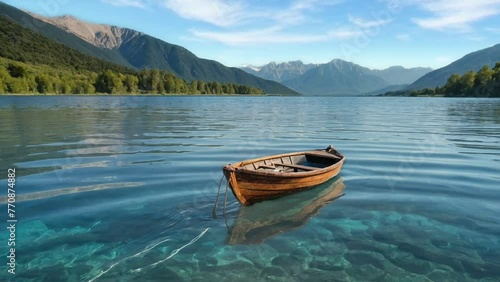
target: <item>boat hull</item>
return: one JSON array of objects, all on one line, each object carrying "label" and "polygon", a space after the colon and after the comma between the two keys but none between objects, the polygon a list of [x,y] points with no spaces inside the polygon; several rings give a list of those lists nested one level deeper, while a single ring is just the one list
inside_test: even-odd
[{"label": "boat hull", "polygon": [[[272,199],[305,190],[323,183],[331,179],[339,174],[345,159],[342,155],[339,154],[340,158],[335,164],[319,169],[311,171],[297,172],[285,172],[263,171],[245,169],[242,167],[246,164],[260,160],[260,159],[251,160],[224,167],[224,173],[232,191],[236,198],[244,205],[248,205],[265,200]],[[285,154],[272,156],[266,158],[286,157],[290,155]],[[306,154],[309,152],[300,152],[292,154]]]}]

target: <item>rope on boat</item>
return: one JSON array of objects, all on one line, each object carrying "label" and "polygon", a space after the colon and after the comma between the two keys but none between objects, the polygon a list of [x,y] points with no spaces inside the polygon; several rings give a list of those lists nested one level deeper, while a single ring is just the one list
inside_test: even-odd
[{"label": "rope on boat", "polygon": [[[228,172],[230,173],[229,177],[227,177],[224,200],[223,211],[224,218],[226,227],[229,228],[227,223],[226,208],[227,198],[228,192],[228,188],[231,177],[231,174],[235,172],[233,171]],[[225,176],[224,173],[219,182],[218,190],[214,207],[212,213],[213,218],[215,219],[217,218],[216,213],[217,208],[219,199],[222,181]]]},{"label": "rope on boat", "polygon": [[215,220],[216,218],[216,211],[218,204],[219,196],[221,188],[222,181],[224,177],[224,174],[223,174],[219,182],[218,191],[216,198],[215,204],[213,210],[212,215]]},{"label": "rope on boat", "polygon": [[[226,227],[229,228],[227,223],[226,208],[227,197],[228,193],[229,179],[228,180],[226,183],[225,197],[224,199],[223,214],[224,218]],[[233,173],[235,172],[230,172]]]}]

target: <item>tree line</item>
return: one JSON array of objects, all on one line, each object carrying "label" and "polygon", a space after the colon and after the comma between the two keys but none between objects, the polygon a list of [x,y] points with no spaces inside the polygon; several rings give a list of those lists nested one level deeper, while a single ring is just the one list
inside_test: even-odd
[{"label": "tree line", "polygon": [[230,83],[208,82],[198,80],[188,81],[178,78],[173,74],[159,69],[121,72],[116,70],[108,70],[97,72],[87,70],[63,69],[45,65],[36,65],[9,60],[4,58],[0,58],[0,93],[41,94],[93,94],[97,93],[116,94],[233,94],[265,94],[262,90],[255,87]]},{"label": "tree line", "polygon": [[121,94],[263,94],[262,90],[254,87],[228,83],[197,81],[188,81],[178,78],[174,74],[158,70],[145,70],[139,71],[105,61],[77,51],[20,26],[6,18],[0,16],[0,71],[0,93],[49,94],[91,94],[98,93]]},{"label": "tree line", "polygon": [[409,91],[404,90],[400,91],[386,92],[383,96],[433,96],[456,97],[500,97],[500,62],[497,62],[492,70],[488,65],[484,65],[477,73],[471,70],[462,75],[456,74],[452,74],[448,79],[446,84],[441,87],[437,86],[433,89],[427,88],[419,90]]}]

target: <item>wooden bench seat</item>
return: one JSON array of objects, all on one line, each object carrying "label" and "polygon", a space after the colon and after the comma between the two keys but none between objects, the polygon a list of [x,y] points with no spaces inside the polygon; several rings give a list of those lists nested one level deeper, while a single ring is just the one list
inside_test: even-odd
[{"label": "wooden bench seat", "polygon": [[294,168],[296,172],[297,170],[298,169],[306,171],[311,171],[321,169],[317,167],[304,166],[304,165],[287,164],[283,164],[277,163],[273,165],[286,167],[293,168]]},{"label": "wooden bench seat", "polygon": [[276,169],[276,168],[275,166],[267,165],[261,165],[257,168],[259,169],[263,168],[264,169]]}]

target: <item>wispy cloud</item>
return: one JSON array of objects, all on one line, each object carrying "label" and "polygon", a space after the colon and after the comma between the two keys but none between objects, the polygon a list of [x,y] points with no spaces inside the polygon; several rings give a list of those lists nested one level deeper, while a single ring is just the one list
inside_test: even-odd
[{"label": "wispy cloud", "polygon": [[411,36],[408,34],[398,34],[397,33],[396,38],[402,41],[407,41],[411,40]]},{"label": "wispy cloud", "polygon": [[185,19],[195,20],[209,23],[218,26],[229,26],[237,24],[245,19],[251,15],[245,12],[246,5],[240,1],[214,0],[164,0],[162,5]]},{"label": "wispy cloud", "polygon": [[221,32],[203,31],[194,29],[190,31],[198,38],[207,40],[220,42],[229,45],[260,44],[298,43],[303,43],[324,42],[329,40],[350,38],[357,35],[356,31],[344,29],[334,29],[323,33],[309,34],[303,34],[287,32],[278,27],[271,27],[269,28],[237,32]]},{"label": "wispy cloud", "polygon": [[286,9],[278,11],[274,11],[269,14],[277,22],[282,24],[293,25],[298,25],[313,19],[309,15],[309,13],[317,11],[329,6],[333,6],[342,3],[342,0],[296,0]]},{"label": "wispy cloud", "polygon": [[191,34],[197,39],[214,41],[229,45],[233,45],[265,43],[271,44],[282,43],[297,43],[320,42],[338,38],[352,37],[355,32],[338,28],[332,29],[324,27],[322,32],[305,33],[290,27],[306,25],[312,22],[317,22],[313,15],[325,7],[339,4],[342,0],[296,0],[291,3],[285,9],[281,8],[270,9],[268,5],[264,8],[257,5],[250,6],[249,2],[224,0],[163,0],[162,5],[184,18],[212,24],[212,27],[196,28],[191,29]]},{"label": "wispy cloud", "polygon": [[271,10],[268,5],[264,8],[248,1],[240,0],[235,1],[227,0],[159,0],[162,6],[172,11],[185,19],[195,20],[208,23],[220,27],[241,26],[251,20],[256,22],[265,21],[273,21],[278,24],[285,25],[296,25],[306,21],[307,17],[306,13],[327,6],[336,5],[343,0],[296,0],[286,9],[281,9]]},{"label": "wispy cloud", "polygon": [[349,22],[361,28],[367,28],[376,27],[388,24],[394,19],[376,20],[367,20],[357,17],[355,17],[351,15],[349,15],[348,18]]},{"label": "wispy cloud", "polygon": [[127,6],[132,7],[143,8],[147,5],[146,1],[142,0],[101,0],[105,3],[107,3],[116,6]]},{"label": "wispy cloud", "polygon": [[471,31],[471,24],[486,18],[500,14],[500,0],[464,0],[458,1],[436,0],[414,0],[413,3],[417,5],[422,9],[431,13],[431,17],[421,18],[413,18],[412,21],[422,28],[438,30],[453,30],[463,32]]}]

